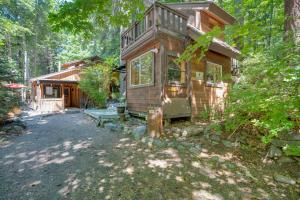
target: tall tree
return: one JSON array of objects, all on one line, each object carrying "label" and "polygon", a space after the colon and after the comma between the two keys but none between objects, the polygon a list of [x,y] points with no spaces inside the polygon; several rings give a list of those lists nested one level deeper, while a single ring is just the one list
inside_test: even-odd
[{"label": "tall tree", "polygon": [[284,27],[285,29],[285,39],[288,39],[290,36],[295,42],[296,43],[300,43],[300,0],[285,0],[284,3],[285,21]]}]

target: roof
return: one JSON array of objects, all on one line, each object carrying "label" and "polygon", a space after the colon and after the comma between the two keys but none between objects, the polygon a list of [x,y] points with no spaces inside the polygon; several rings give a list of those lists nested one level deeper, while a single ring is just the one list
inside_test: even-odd
[{"label": "roof", "polygon": [[[66,73],[76,71],[80,71],[80,68],[78,68],[72,67],[74,68],[70,68],[63,70],[62,70],[58,72],[51,73],[44,75],[36,77],[35,77],[29,80],[32,82],[39,80],[50,79],[53,77],[57,76],[58,75],[62,75]],[[54,80],[58,80],[60,79],[56,79]]]},{"label": "roof", "polygon": [[164,3],[164,4],[173,9],[181,11],[192,10],[202,10],[209,13],[210,14],[214,15],[217,18],[222,21],[226,24],[231,24],[235,23],[236,19],[231,15],[224,10],[213,2],[209,1],[204,1],[206,2],[197,2],[177,3]]},{"label": "roof", "polygon": [[[216,52],[229,57],[236,58],[241,54],[239,50],[231,46],[227,43],[223,41],[216,38],[213,38],[212,44],[209,47],[209,49]],[[200,36],[205,35],[205,32],[202,31],[198,29],[190,24],[188,24],[188,33],[191,38],[195,40]]]}]

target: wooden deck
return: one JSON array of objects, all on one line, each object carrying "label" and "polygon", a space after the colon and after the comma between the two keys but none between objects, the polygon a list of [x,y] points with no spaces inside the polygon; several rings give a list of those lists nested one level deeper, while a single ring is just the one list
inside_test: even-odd
[{"label": "wooden deck", "polygon": [[121,34],[121,51],[122,57],[145,41],[149,41],[150,39],[155,37],[158,32],[163,32],[173,36],[180,37],[184,38],[187,33],[187,23],[188,17],[181,13],[177,11],[171,9],[164,5],[160,3],[156,2],[145,12],[144,18],[140,21],[135,23]]}]

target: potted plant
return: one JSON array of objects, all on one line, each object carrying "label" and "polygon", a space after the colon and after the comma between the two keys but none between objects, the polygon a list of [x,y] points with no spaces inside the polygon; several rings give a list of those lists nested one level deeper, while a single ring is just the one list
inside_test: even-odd
[{"label": "potted plant", "polygon": [[119,99],[119,103],[117,103],[117,106],[116,104],[118,114],[124,114],[125,112],[126,105],[125,101],[125,97],[123,96],[122,95]]}]

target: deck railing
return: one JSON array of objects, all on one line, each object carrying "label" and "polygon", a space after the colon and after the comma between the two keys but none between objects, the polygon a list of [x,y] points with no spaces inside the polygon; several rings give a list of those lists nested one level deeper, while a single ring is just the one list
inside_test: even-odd
[{"label": "deck railing", "polygon": [[121,45],[122,51],[128,48],[138,40],[145,34],[149,31],[155,29],[156,30],[162,28],[167,31],[172,32],[179,34],[185,35],[187,26],[187,17],[179,12],[161,4],[156,2],[145,12],[143,19],[138,22],[136,22],[130,27],[122,33],[121,38]]}]

